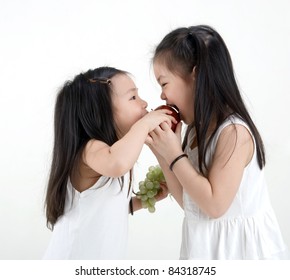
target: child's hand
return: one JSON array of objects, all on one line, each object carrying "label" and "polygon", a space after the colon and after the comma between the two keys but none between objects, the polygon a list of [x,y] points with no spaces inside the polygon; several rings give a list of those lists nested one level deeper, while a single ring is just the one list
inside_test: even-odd
[{"label": "child's hand", "polygon": [[147,114],[141,119],[138,122],[142,123],[143,126],[145,123],[148,128],[148,133],[150,133],[152,131],[161,124],[163,123],[167,123],[171,128],[171,123],[177,124],[175,123],[177,123],[176,119],[172,116],[172,112],[170,110],[166,109],[160,109],[162,110],[152,111]]},{"label": "child's hand", "polygon": [[167,197],[168,193],[168,191],[167,186],[165,182],[165,178],[162,170],[160,166],[156,165],[157,166],[151,166],[148,168],[148,172],[146,174],[146,178],[142,181],[139,182],[139,190],[136,194],[136,197],[141,200],[141,204],[143,208],[147,208],[150,213],[154,213],[155,211],[155,203],[158,201],[163,199]]},{"label": "child's hand", "polygon": [[147,138],[145,143],[149,146],[157,158],[163,158],[168,164],[172,161],[172,157],[176,157],[176,155],[182,154],[181,141],[181,127],[182,125],[181,122],[177,124],[175,134],[167,123],[163,123],[151,132]]},{"label": "child's hand", "polygon": [[160,182],[160,189],[157,195],[155,197],[157,202],[158,201],[159,201],[166,198],[167,197],[169,193],[166,182],[162,182],[161,184]]}]

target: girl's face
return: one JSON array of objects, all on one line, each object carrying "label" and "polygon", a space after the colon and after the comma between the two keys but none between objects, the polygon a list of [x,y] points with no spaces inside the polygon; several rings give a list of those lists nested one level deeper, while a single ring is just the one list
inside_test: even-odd
[{"label": "girl's face", "polygon": [[165,100],[167,105],[174,105],[178,107],[180,114],[182,120],[187,124],[191,124],[194,120],[194,103],[195,81],[195,73],[194,71],[190,74],[184,79],[177,75],[169,71],[165,65],[160,63],[156,61],[153,66],[156,79],[161,87],[161,99]]},{"label": "girl's face", "polygon": [[148,105],[147,102],[141,99],[138,94],[138,90],[135,84],[131,78],[125,74],[118,74],[111,79],[112,83],[112,90],[113,88],[112,98],[114,117],[115,122],[117,126],[117,132],[121,137],[127,133],[133,124],[143,117],[144,115],[148,113],[146,109]]}]

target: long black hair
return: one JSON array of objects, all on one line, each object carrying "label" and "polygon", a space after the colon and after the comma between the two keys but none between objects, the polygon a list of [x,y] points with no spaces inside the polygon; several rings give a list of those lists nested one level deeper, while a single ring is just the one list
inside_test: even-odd
[{"label": "long black hair", "polygon": [[[230,55],[225,43],[219,34],[212,27],[205,25],[186,27],[176,29],[167,34],[155,49],[153,61],[160,61],[173,73],[177,74],[183,78],[191,74],[195,66],[196,80],[196,86],[194,94],[194,122],[188,126],[186,136],[183,142],[183,150],[187,143],[187,136],[191,128],[195,128],[198,151],[198,155],[199,169],[202,174],[205,174],[203,167],[208,168],[205,160],[207,148],[213,138],[214,134],[223,121],[231,114],[236,114],[247,123],[255,139],[258,163],[261,170],[265,164],[265,153],[262,139],[246,108],[236,82],[232,63]],[[212,119],[216,120],[216,125],[207,142],[206,140],[209,135],[209,131]]]},{"label": "long black hair", "polygon": [[48,183],[45,203],[46,207],[47,227],[51,226],[52,229],[57,220],[64,212],[66,194],[68,179],[72,172],[75,164],[81,157],[82,152],[87,142],[92,139],[100,140],[111,146],[118,140],[115,123],[113,117],[111,93],[111,83],[110,79],[117,74],[128,74],[124,71],[110,67],[101,67],[75,76],[73,80],[65,83],[58,93],[56,100],[54,116],[54,143],[53,154],[50,173]]}]

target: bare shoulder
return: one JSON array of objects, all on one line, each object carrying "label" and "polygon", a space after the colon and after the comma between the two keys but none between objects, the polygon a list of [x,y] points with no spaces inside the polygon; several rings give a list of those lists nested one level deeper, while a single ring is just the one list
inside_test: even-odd
[{"label": "bare shoulder", "polygon": [[88,141],[84,149],[84,154],[93,153],[97,152],[99,150],[103,149],[107,147],[108,148],[109,146],[104,142],[98,140],[92,139]]},{"label": "bare shoulder", "polygon": [[92,139],[88,141],[84,148],[82,156],[84,163],[90,166],[90,161],[91,161],[95,158],[97,157],[95,156],[101,152],[104,152],[110,148],[107,144],[101,141],[93,139]]},{"label": "bare shoulder", "polygon": [[252,136],[249,130],[244,126],[240,124],[232,124],[227,126],[222,130],[217,143],[216,150],[216,156],[228,158],[236,154],[240,160],[242,160],[246,165],[251,160],[254,150],[254,144]]},{"label": "bare shoulder", "polygon": [[219,139],[219,141],[224,141],[228,139],[235,139],[236,142],[241,144],[249,142],[252,142],[252,136],[248,128],[243,125],[239,124],[233,124],[226,126],[221,132]]}]

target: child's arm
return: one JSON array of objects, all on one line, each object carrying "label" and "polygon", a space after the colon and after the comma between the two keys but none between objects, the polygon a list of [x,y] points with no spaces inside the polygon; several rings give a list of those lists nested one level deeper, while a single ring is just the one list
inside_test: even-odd
[{"label": "child's arm", "polygon": [[180,206],[182,209],[183,207],[183,190],[182,186],[178,180],[175,175],[169,168],[169,166],[163,158],[154,151],[151,149],[153,153],[154,153],[163,172],[169,193],[171,193],[174,198]]},{"label": "child's arm", "polygon": [[[238,190],[242,177],[245,168],[252,158],[254,146],[252,138],[249,132],[244,126],[238,125],[230,125],[222,131],[218,140],[213,160],[209,171],[208,178],[203,176],[196,171],[188,159],[184,157],[177,161],[173,167],[173,172],[183,187],[189,195],[208,216],[215,218],[219,217],[225,213],[230,206]],[[163,126],[164,130],[158,129],[158,137],[154,137],[157,150],[161,153],[168,165],[183,152],[177,140],[172,139],[174,135],[167,126]],[[163,144],[168,143],[170,138],[172,145],[170,150]]]},{"label": "child's arm", "polygon": [[[142,205],[140,198],[139,200],[136,196],[131,198],[132,200],[133,206],[132,204],[133,208],[133,213],[143,208]],[[129,209],[129,213],[131,213],[130,207]]]},{"label": "child's arm", "polygon": [[[183,207],[183,190],[182,186],[178,180],[175,175],[169,168],[169,164],[167,164],[166,160],[158,153],[156,149],[154,149],[154,145],[150,145],[150,138],[149,141],[147,141],[149,145],[148,145],[151,150],[155,156],[163,172],[169,193],[171,193],[174,198],[180,206],[182,209]],[[175,133],[177,135],[181,143],[181,130],[182,124],[181,122],[177,124],[177,125]]]},{"label": "child's arm", "polygon": [[[159,201],[167,197],[168,193],[168,189],[166,184],[160,184],[161,191],[155,196],[156,201]],[[135,196],[136,197],[132,197],[132,200],[133,212],[137,211],[141,209],[143,209],[141,199],[139,199]],[[129,206],[129,213],[131,213],[131,210]]]},{"label": "child's arm", "polygon": [[174,118],[166,114],[169,110],[161,110],[157,111],[153,111],[147,114],[133,125],[126,135],[116,142],[111,146],[109,146],[105,143],[97,140],[90,140],[86,146],[83,155],[83,159],[86,164],[96,172],[105,176],[112,177],[120,177],[129,171],[133,166],[137,160],[142,149],[144,143],[149,132],[151,131],[162,122],[167,122],[170,124]]}]

